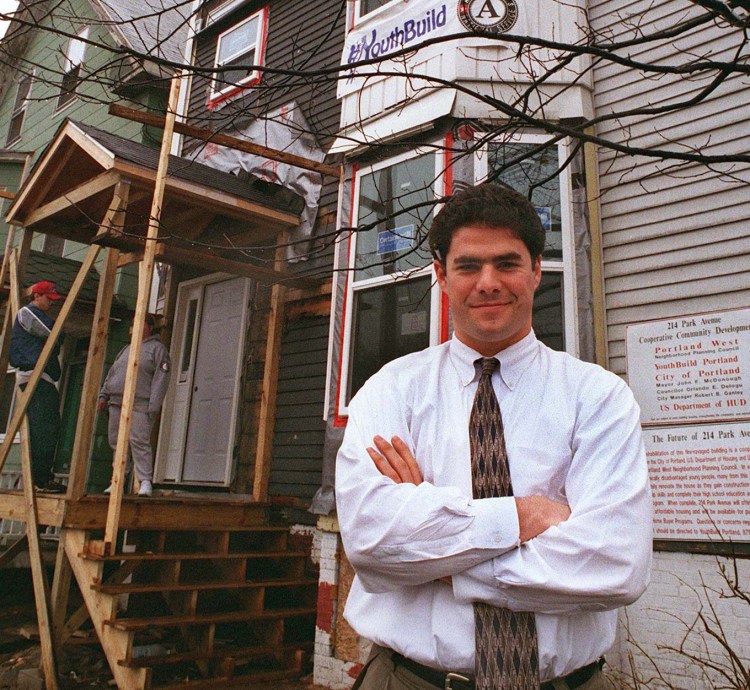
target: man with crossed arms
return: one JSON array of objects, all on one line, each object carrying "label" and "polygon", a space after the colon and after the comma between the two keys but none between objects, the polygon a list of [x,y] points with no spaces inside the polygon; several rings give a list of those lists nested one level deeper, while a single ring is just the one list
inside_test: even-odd
[{"label": "man with crossed arms", "polygon": [[[648,583],[651,553],[651,501],[637,405],[623,380],[598,366],[550,349],[537,340],[532,329],[533,295],[540,282],[544,231],[534,208],[521,194],[487,183],[454,195],[434,219],[429,238],[437,279],[450,304],[455,332],[450,342],[392,361],[366,383],[349,404],[349,421],[337,461],[336,480],[337,510],[345,551],[356,573],[344,616],[359,634],[374,642],[373,651],[354,688],[365,690],[475,687],[475,601],[525,614],[535,623],[538,664],[533,682],[481,682],[482,690],[540,687],[544,690],[608,688],[601,657],[614,643],[618,608],[637,600]],[[490,382],[500,406],[513,495],[473,500],[469,419],[481,372],[475,363],[484,356],[500,360]]]}]

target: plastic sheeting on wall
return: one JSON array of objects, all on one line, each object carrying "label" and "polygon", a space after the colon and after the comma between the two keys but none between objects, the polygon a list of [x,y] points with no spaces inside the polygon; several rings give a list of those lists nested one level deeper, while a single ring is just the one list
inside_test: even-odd
[{"label": "plastic sheeting on wall", "polygon": [[[322,181],[322,174],[282,162],[208,142],[197,150],[194,159],[213,168],[234,174],[244,172],[264,180],[282,185],[301,195],[306,201],[300,224],[291,234],[286,257],[288,261],[295,262],[303,260],[307,257],[309,246],[308,240],[312,237],[319,204]],[[301,110],[295,101],[244,124],[238,124],[233,135],[275,150],[322,162],[325,154],[319,147]]]}]

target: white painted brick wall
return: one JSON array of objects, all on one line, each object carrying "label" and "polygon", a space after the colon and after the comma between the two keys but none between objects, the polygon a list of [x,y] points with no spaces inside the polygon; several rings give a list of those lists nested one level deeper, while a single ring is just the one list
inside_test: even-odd
[{"label": "white painted brick wall", "polygon": [[[316,626],[313,679],[315,684],[334,690],[349,690],[354,683],[354,679],[349,672],[356,664],[335,658],[332,635]],[[340,547],[338,532],[319,531],[320,539],[319,561],[320,571],[319,582],[334,585],[338,585],[338,561],[337,554]],[[333,601],[333,620],[336,621],[336,605]]]},{"label": "white painted brick wall", "polygon": [[[654,555],[651,584],[642,598],[626,610],[621,618],[621,632],[617,647],[609,659],[625,671],[629,668],[628,655],[632,655],[636,675],[645,683],[657,676],[655,666],[676,690],[708,690],[729,685],[725,682],[721,683],[702,666],[669,649],[679,647],[682,642],[686,649],[700,657],[727,667],[727,657],[712,638],[704,632],[700,623],[689,633],[689,629],[700,612],[724,631],[724,635],[734,651],[744,659],[745,668],[750,667],[750,604],[725,597],[730,589],[720,575],[721,563],[733,568],[733,561],[712,556],[661,552]],[[750,560],[737,560],[739,583],[745,593],[750,593]],[[664,687],[653,682],[649,687]]]}]

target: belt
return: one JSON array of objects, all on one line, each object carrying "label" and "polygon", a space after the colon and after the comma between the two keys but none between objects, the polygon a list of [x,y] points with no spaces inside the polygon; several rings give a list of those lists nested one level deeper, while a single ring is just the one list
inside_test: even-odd
[{"label": "belt", "polygon": [[474,690],[475,687],[473,675],[441,671],[424,665],[405,657],[399,653],[393,651],[391,659],[395,666],[400,666],[425,681],[443,690]]},{"label": "belt", "polygon": [[[399,653],[393,652],[391,658],[395,666],[400,666],[425,681],[443,690],[475,690],[474,675],[441,671],[421,664],[405,657]],[[561,685],[569,690],[575,690],[590,680],[603,666],[605,661],[603,657],[596,661],[578,669],[563,677],[540,684],[540,690],[557,690]]]},{"label": "belt", "polygon": [[589,664],[578,669],[563,677],[547,682],[541,684],[540,690],[556,690],[561,685],[569,690],[574,690],[588,682],[595,674],[603,668],[605,661],[604,657],[601,658]]}]

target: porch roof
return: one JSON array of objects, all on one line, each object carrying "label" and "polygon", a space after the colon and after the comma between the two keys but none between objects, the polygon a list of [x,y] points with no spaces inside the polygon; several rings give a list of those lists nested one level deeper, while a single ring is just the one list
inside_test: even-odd
[{"label": "porch roof", "polygon": [[[88,244],[97,243],[137,253],[144,247],[159,155],[158,150],[87,125],[69,120],[63,124],[34,167],[7,213],[7,221],[32,230]],[[280,232],[297,226],[304,206],[303,197],[284,187],[249,176],[243,177],[223,172],[182,157],[170,156],[161,217],[157,258],[167,263],[186,264],[274,282],[282,279],[294,285],[301,280],[271,269],[240,249],[244,246],[272,245]],[[124,213],[117,227],[102,227],[101,223],[113,202],[117,186],[128,189],[122,201],[117,201]]]}]

